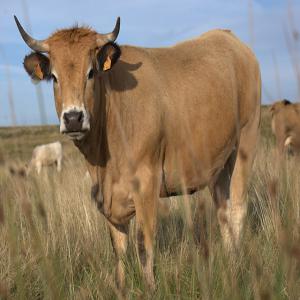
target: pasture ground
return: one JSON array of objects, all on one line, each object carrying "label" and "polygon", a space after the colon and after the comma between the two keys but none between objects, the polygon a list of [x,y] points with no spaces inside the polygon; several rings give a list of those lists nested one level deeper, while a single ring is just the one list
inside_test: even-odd
[{"label": "pasture ground", "polygon": [[[59,134],[57,126],[44,126],[46,127],[0,128],[0,299],[113,299],[118,297],[113,275],[114,259],[108,231],[103,218],[90,199],[90,181],[84,177],[86,168],[83,158],[69,140]],[[279,165],[274,154],[274,139],[271,134],[270,119],[266,108],[263,107],[261,137],[248,194],[248,212],[240,249],[232,257],[228,257],[223,249],[216,217],[216,211],[207,190],[190,197],[190,205],[195,224],[193,231],[188,225],[186,203],[182,198],[163,200],[171,203],[169,214],[160,215],[157,235],[155,269],[157,289],[153,295],[149,295],[143,284],[138,266],[134,245],[134,223],[131,229],[128,257],[124,260],[127,276],[128,299],[300,299],[300,173],[299,164],[292,158],[283,165]],[[12,176],[9,171],[9,167],[17,170],[29,161],[34,145],[61,140],[64,148],[64,158],[62,174],[57,174],[54,167],[46,168],[40,176],[32,175],[27,178],[18,173]],[[194,236],[200,237],[200,246],[195,244]]]}]

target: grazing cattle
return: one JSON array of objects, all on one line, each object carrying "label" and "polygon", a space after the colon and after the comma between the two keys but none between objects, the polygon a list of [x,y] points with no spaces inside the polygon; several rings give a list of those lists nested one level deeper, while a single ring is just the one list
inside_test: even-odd
[{"label": "grazing cattle", "polygon": [[25,69],[34,80],[52,79],[57,113],[60,120],[60,131],[70,137],[85,157],[93,184],[91,194],[97,205],[108,221],[113,245],[117,258],[117,281],[119,288],[124,286],[124,268],[122,258],[126,251],[130,219],[136,215],[136,241],[138,257],[146,281],[152,289],[155,285],[153,270],[154,245],[158,199],[169,195],[190,194],[208,185],[217,207],[221,232],[226,246],[232,247],[238,243],[247,206],[245,195],[254,157],[259,128],[261,85],[259,65],[252,51],[228,30],[213,30],[195,39],[166,48],[145,48],[130,46],[118,46],[115,42],[119,32],[120,22],[118,18],[114,31],[108,34],[100,34],[85,26],[59,30],[44,40],[36,40],[28,35],[16,19],[17,26],[25,42],[34,52],[24,58]]},{"label": "grazing cattle", "polygon": [[27,169],[27,174],[29,174],[34,168],[38,174],[40,174],[42,167],[48,165],[57,164],[57,171],[60,172],[61,170],[62,159],[63,155],[62,151],[62,147],[61,143],[57,141],[58,142],[55,142],[43,145],[36,146],[33,151],[31,160]]},{"label": "grazing cattle", "polygon": [[275,135],[276,139],[277,150],[280,157],[281,157],[285,154],[300,155],[300,103],[292,103],[284,98],[284,100],[275,102],[271,107],[270,110],[272,116],[272,120],[271,125],[273,134]]}]

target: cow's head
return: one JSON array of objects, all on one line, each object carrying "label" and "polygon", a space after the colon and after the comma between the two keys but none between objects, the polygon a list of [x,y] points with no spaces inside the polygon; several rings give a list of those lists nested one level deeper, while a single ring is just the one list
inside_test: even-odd
[{"label": "cow's head", "polygon": [[52,80],[54,92],[57,113],[60,120],[60,129],[61,133],[68,134],[71,138],[81,140],[91,128],[90,119],[95,103],[94,97],[95,89],[94,90],[95,79],[111,69],[120,56],[121,50],[115,42],[118,35],[120,27],[120,18],[118,18],[114,30],[108,34],[100,34],[86,27],[74,27],[57,31],[45,40],[37,40],[28,35],[23,28],[15,16],[16,23],[23,39],[26,43],[34,52],[24,57],[24,66],[26,71],[34,81],[47,80]]}]

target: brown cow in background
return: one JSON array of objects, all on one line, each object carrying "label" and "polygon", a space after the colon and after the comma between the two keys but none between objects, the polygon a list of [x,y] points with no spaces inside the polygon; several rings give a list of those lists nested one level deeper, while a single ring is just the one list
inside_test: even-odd
[{"label": "brown cow in background", "polygon": [[189,194],[208,186],[216,203],[222,236],[227,247],[237,247],[247,206],[245,198],[253,162],[259,130],[261,85],[259,65],[252,51],[228,30],[213,30],[195,39],[166,48],[145,48],[130,46],[118,46],[115,42],[119,32],[120,19],[111,34],[100,34],[86,27],[76,27],[57,31],[45,40],[36,40],[29,36],[16,19],[17,26],[24,40],[35,52],[25,57],[24,64],[26,71],[34,80],[53,79],[56,108],[60,123],[60,131],[73,139],[74,143],[85,157],[93,184],[92,195],[100,210],[108,220],[113,246],[118,260],[117,271],[117,282],[120,287],[124,287],[124,268],[122,258],[127,249],[129,222],[136,215],[136,238],[139,261],[145,278],[150,287],[154,288],[153,262],[158,200],[160,196]]},{"label": "brown cow in background", "polygon": [[270,110],[272,117],[272,124],[271,122],[272,131],[276,138],[276,144],[278,153],[281,157],[285,154],[300,155],[300,103],[292,103],[286,99],[276,102],[271,106]]}]

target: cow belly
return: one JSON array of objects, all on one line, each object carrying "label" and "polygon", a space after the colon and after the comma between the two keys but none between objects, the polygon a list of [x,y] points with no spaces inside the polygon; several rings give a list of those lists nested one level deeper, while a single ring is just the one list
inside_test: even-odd
[{"label": "cow belly", "polygon": [[181,173],[175,172],[171,172],[165,171],[163,177],[160,192],[160,197],[175,196],[185,194],[192,194],[206,186],[208,181],[208,178],[204,176],[204,173],[200,173],[194,174],[188,171]]},{"label": "cow belly", "polygon": [[48,158],[42,161],[43,165],[48,165],[48,166],[56,163],[57,159],[58,158]]},{"label": "cow belly", "polygon": [[229,156],[232,152],[234,148],[231,140],[227,145],[223,147],[222,151],[212,151],[209,153],[200,150],[193,153],[199,153],[199,155],[189,155],[187,151],[184,150],[179,152],[178,159],[176,159],[174,155],[166,158],[163,167],[163,175],[160,195],[163,197],[171,195],[191,194],[207,186],[224,166]]},{"label": "cow belly", "polygon": [[209,181],[210,175],[204,167],[200,168],[199,162],[185,161],[185,165],[181,168],[177,168],[179,167],[174,165],[164,165],[162,182],[160,192],[160,197],[173,196],[185,194],[192,194],[197,191],[205,187]]}]

